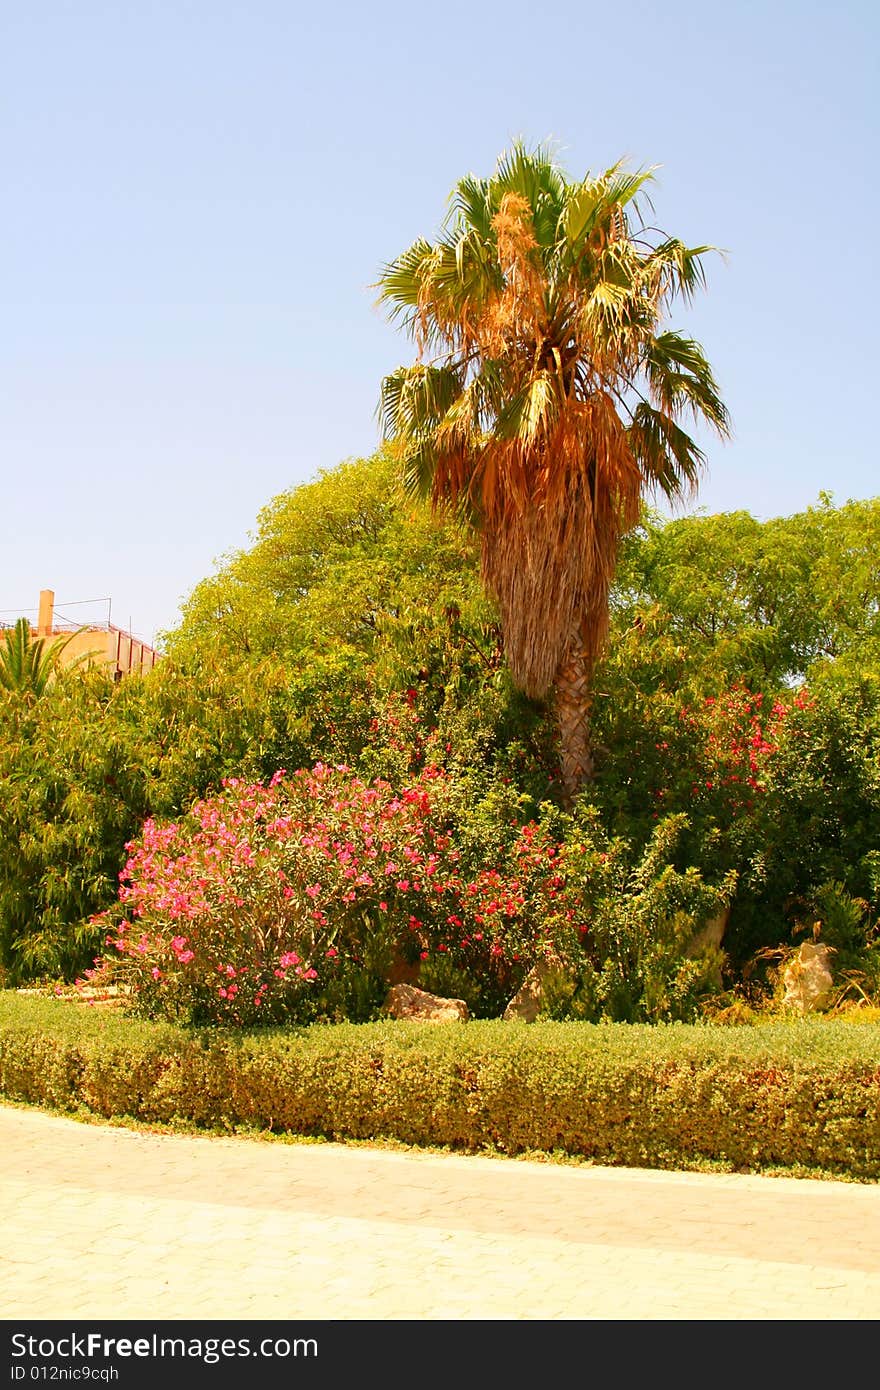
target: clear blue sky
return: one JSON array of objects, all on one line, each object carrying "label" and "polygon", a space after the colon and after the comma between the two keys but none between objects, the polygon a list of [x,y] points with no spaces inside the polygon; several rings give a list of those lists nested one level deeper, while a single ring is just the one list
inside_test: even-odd
[{"label": "clear blue sky", "polygon": [[873,416],[878,376],[878,14],[871,0],[582,4],[512,0],[306,5],[290,0],[0,0],[0,144],[4,189],[0,313],[0,611],[32,609],[45,586],[62,602],[111,598],[113,619],[147,637],[177,623],[179,603],[223,554],[247,544],[261,507],[274,495],[378,444],[375,409],[381,376],[411,355],[407,342],[381,318],[370,287],[383,263],[440,224],[450,188],[465,172],[488,174],[513,137],[557,141],[559,159],[575,177],[627,156],[635,165],[659,164],[654,200],[658,224],[692,242],[724,246],[729,257],[712,259],[708,294],[673,322],[704,342],[735,421],[733,442],[712,446],[698,505],[709,511],[747,509],[758,517],[794,513],[829,489],[837,501],[880,494]]}]

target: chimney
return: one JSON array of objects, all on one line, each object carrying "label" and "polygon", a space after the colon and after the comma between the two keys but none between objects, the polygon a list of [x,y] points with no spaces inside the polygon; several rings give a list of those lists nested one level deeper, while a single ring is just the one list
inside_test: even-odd
[{"label": "chimney", "polygon": [[54,615],[54,591],[50,590],[40,590],[37,634],[39,636],[52,636]]}]

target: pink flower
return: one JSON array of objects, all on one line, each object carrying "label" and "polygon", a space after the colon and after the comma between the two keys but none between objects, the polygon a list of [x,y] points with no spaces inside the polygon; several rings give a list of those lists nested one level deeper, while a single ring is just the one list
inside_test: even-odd
[{"label": "pink flower", "polygon": [[161,972],[158,967],[154,967],[151,971],[152,978],[157,981],[161,978]]},{"label": "pink flower", "polygon": [[325,952],[327,959],[335,959],[338,955],[337,949],[331,947]]},{"label": "pink flower", "polygon": [[306,888],[306,894],[315,900],[319,896],[322,890],[320,884],[312,884]]},{"label": "pink flower", "polygon": [[285,968],[299,964],[301,958],[294,952],[289,952],[282,955],[279,960],[279,965],[283,968]]}]

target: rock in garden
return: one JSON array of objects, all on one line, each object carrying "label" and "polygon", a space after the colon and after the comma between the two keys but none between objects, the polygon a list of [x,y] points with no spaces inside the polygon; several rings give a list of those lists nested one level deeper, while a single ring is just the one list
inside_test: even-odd
[{"label": "rock in garden", "polygon": [[523,1021],[529,1023],[534,1022],[538,1015],[544,998],[544,983],[547,975],[560,969],[559,962],[549,959],[542,959],[535,964],[526,976],[520,988],[507,1005],[502,1018],[507,1021]]},{"label": "rock in garden", "polygon": [[731,908],[729,904],[721,908],[718,913],[706,921],[700,929],[693,936],[686,949],[686,955],[691,958],[697,957],[708,949],[720,949],[730,918]]},{"label": "rock in garden", "polygon": [[701,928],[694,934],[686,949],[685,954],[690,959],[703,959],[707,969],[706,980],[720,991],[722,987],[722,943],[729,921],[731,908],[728,903],[716,914],[705,922]]},{"label": "rock in garden", "polygon": [[384,1009],[392,1017],[398,1019],[414,1019],[427,1022],[467,1021],[469,1017],[468,1007],[463,1000],[440,997],[409,984],[402,983],[393,986],[386,997]]},{"label": "rock in garden", "polygon": [[782,969],[782,982],[784,987],[783,1004],[802,1014],[822,1008],[828,1002],[833,986],[833,980],[830,967],[830,949],[822,943],[803,942],[796,953]]}]

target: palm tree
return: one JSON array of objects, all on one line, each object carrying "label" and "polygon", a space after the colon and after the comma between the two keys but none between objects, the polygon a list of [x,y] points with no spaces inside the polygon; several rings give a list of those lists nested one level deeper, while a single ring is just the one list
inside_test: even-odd
[{"label": "palm tree", "polygon": [[623,535],[637,523],[643,493],[657,490],[674,500],[695,489],[705,456],[680,423],[686,414],[726,436],[729,418],[701,346],[662,323],[676,296],[688,303],[705,281],[702,259],[713,247],[691,247],[646,225],[638,206],[653,171],[627,172],[622,161],[596,177],[570,181],[543,146],[531,151],[519,143],[500,158],[492,178],[465,177],[454,189],[448,216],[436,241],[419,240],[384,268],[376,286],[392,320],[401,323],[417,346],[417,361],[383,380],[380,410],[385,438],[399,453],[406,485],[435,503],[462,507],[480,531],[482,579],[499,604],[507,661],[515,682],[533,699],[552,697],[557,725],[563,795],[568,803],[593,775],[589,714],[591,676],[607,633],[610,588]]},{"label": "palm tree", "polygon": [[[47,646],[45,638],[33,639],[28,621],[24,618],[19,618],[5,640],[0,639],[0,689],[21,692],[33,697],[41,696],[57,672],[63,652],[74,634],[64,638],[57,638]],[[71,664],[75,666],[84,661],[85,654]]]}]

